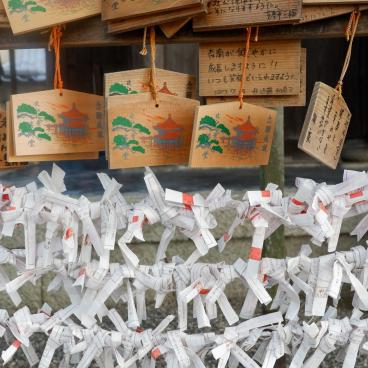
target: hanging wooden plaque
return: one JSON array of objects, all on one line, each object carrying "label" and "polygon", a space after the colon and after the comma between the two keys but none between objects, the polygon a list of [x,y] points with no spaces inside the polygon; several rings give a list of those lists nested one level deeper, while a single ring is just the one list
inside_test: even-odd
[{"label": "hanging wooden plaque", "polygon": [[267,25],[285,23],[297,23],[301,17],[302,0],[275,0],[271,2],[263,0],[242,0],[230,2],[227,0],[217,0],[210,2],[207,14],[195,17],[193,20],[193,30],[198,31],[217,30],[226,29],[243,28],[247,26],[262,25]]},{"label": "hanging wooden plaque", "polygon": [[[150,68],[142,68],[144,69],[139,69],[105,74],[105,97],[120,95],[130,95],[150,91],[149,83],[150,77]],[[187,74],[156,68],[156,74],[157,82],[156,89],[161,93],[166,93],[170,95],[181,97],[192,98],[196,98],[196,77]]]},{"label": "hanging wooden plaque", "polygon": [[194,123],[190,156],[190,167],[219,167],[246,166],[267,165],[269,158],[276,118],[276,111],[268,109],[258,106],[244,103],[242,109],[239,108],[239,101],[231,102],[197,107]]},{"label": "hanging wooden plaque", "polygon": [[[289,40],[291,41],[264,41],[251,44],[248,58],[246,79],[245,84],[245,96],[280,95],[297,95],[300,91],[300,68],[301,52],[300,41]],[[199,56],[199,92],[200,96],[237,96],[241,78],[242,66],[244,55],[244,43],[207,43],[200,45]]]},{"label": "hanging wooden plaque", "polygon": [[302,150],[331,168],[335,169],[338,163],[351,118],[351,114],[345,100],[339,94],[337,90],[321,82],[316,82],[313,91],[299,140],[298,147]]},{"label": "hanging wooden plaque", "polygon": [[109,143],[108,155],[109,169],[134,167],[182,164],[188,163],[195,108],[199,105],[198,101],[169,95],[161,93],[158,94],[158,108],[152,98],[151,93],[142,93],[137,95],[115,96],[107,98],[108,131]]},{"label": "hanging wooden plaque", "polygon": [[27,163],[15,163],[9,162],[8,157],[7,132],[7,128],[6,107],[2,104],[0,104],[0,142],[1,146],[0,159],[0,169],[5,169],[20,168],[18,167],[27,165]]},{"label": "hanging wooden plaque", "polygon": [[[334,5],[329,4],[325,5],[303,5],[302,10],[302,17],[299,23],[305,23],[333,17],[341,15],[350,13],[356,9],[356,5],[342,4],[344,5]],[[361,5],[358,9],[363,10],[368,9],[368,6]]]},{"label": "hanging wooden plaque", "polygon": [[104,150],[104,98],[100,96],[68,90],[64,90],[61,97],[58,90],[53,90],[14,95],[11,96],[12,111],[15,152],[17,156],[30,155],[97,152]]},{"label": "hanging wooden plaque", "polygon": [[189,16],[175,21],[173,21],[166,23],[160,25],[160,28],[167,38],[171,38],[193,18]]},{"label": "hanging wooden plaque", "polygon": [[[305,106],[306,102],[306,49],[302,47],[301,51],[301,55],[300,72],[301,77],[300,82],[300,92],[298,95],[272,96],[246,96],[246,102],[248,103],[266,107],[278,107]],[[238,97],[225,97],[206,97],[206,103],[207,105],[224,102],[229,102],[238,100]]]},{"label": "hanging wooden plaque", "polygon": [[5,27],[9,27],[10,26],[9,21],[6,15],[6,12],[4,6],[0,0],[0,26],[1,28]]},{"label": "hanging wooden plaque", "polygon": [[32,1],[22,0],[11,0],[9,1],[3,0],[3,2],[11,27],[14,34],[18,34],[49,27],[97,15],[101,13],[101,0],[56,0],[52,1],[44,0],[36,0]]},{"label": "hanging wooden plaque", "polygon": [[203,0],[132,0],[128,1],[122,0],[104,0],[102,3],[102,20],[122,19],[155,13],[171,11],[196,5],[201,4]]},{"label": "hanging wooden plaque", "polygon": [[19,163],[21,165],[31,161],[35,162],[50,161],[73,160],[87,160],[98,159],[99,155],[99,152],[83,153],[77,153],[55,154],[29,155],[17,156],[15,153],[14,143],[13,140],[14,138],[12,118],[12,110],[11,103],[7,101],[6,108],[7,123],[6,128],[7,160],[13,164]]},{"label": "hanging wooden plaque", "polygon": [[107,29],[108,33],[115,34],[134,30],[156,25],[164,24],[168,22],[175,22],[184,18],[192,17],[200,14],[204,14],[207,10],[207,3],[200,3],[200,4],[186,8],[176,10],[172,11],[167,11],[159,13],[150,14],[146,15],[136,16],[129,18],[111,21],[106,22],[108,26]]},{"label": "hanging wooden plaque", "polygon": [[368,2],[368,0],[303,0],[303,4],[310,4],[316,5],[318,4],[323,5],[330,4],[328,5],[335,4],[351,4],[349,5],[356,4],[367,4]]}]

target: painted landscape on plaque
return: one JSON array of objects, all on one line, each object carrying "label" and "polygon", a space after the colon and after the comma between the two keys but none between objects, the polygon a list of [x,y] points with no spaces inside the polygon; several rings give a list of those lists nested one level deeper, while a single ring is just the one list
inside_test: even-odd
[{"label": "painted landscape on plaque", "polygon": [[4,4],[12,29],[14,33],[19,33],[67,22],[80,19],[101,13],[101,0],[15,0],[6,0]]},{"label": "painted landscape on plaque", "polygon": [[184,150],[185,136],[185,127],[175,121],[171,114],[164,115],[144,113],[139,117],[133,114],[128,117],[118,116],[112,120],[112,131],[114,132],[113,141],[113,150],[121,151],[123,161],[132,158],[132,154],[137,153],[144,154],[149,153],[155,155],[157,151],[165,150],[168,155],[172,153],[176,154]]},{"label": "painted landscape on plaque", "polygon": [[109,97],[108,102],[109,148],[109,162],[110,168],[129,167],[138,167],[148,165],[162,165],[187,163],[188,161],[195,106],[199,103],[191,100],[163,94],[159,94],[159,104],[157,108],[149,93],[141,93],[136,95]]},{"label": "painted landscape on plaque", "polygon": [[58,95],[59,91],[48,91],[50,95],[40,92],[12,96],[13,120],[15,148],[17,155],[91,152],[97,152],[104,149],[104,137],[103,130],[104,108],[103,98],[99,96],[64,90],[62,96]]},{"label": "painted landscape on plaque", "polygon": [[[130,95],[150,91],[150,68],[145,68],[141,69],[133,70],[105,74],[105,97],[121,95]],[[156,68],[156,73],[157,77],[156,90],[161,93],[165,93],[169,95],[190,98],[194,98],[196,94],[196,82],[195,77],[190,75]]]},{"label": "painted landscape on plaque", "polygon": [[[239,102],[233,102],[200,107],[197,116],[195,130],[192,140],[192,146],[190,164],[193,167],[208,167],[231,166],[254,165],[262,165],[267,163],[272,142],[276,115],[275,111],[258,107],[253,105],[245,104],[243,109],[239,109]],[[222,107],[225,105],[231,105],[230,108]]]}]

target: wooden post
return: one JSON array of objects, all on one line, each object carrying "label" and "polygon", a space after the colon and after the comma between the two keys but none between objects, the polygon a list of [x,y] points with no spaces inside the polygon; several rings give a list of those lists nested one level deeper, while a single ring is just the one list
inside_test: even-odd
[{"label": "wooden post", "polygon": [[[284,188],[284,110],[282,107],[277,109],[277,117],[272,146],[271,149],[269,164],[266,166],[262,166],[260,170],[260,179],[262,190],[270,182],[277,184],[282,191]],[[284,243],[284,227],[282,226],[276,231],[275,231],[265,243],[262,254],[263,257],[284,258],[286,257],[286,251]]]}]

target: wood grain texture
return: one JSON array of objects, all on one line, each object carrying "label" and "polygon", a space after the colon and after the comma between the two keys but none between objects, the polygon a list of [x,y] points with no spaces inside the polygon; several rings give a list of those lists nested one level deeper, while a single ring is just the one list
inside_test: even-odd
[{"label": "wood grain texture", "polygon": [[367,4],[368,2],[368,0],[303,0],[303,4],[311,4],[315,5],[319,4],[321,5],[332,4],[348,4],[352,5],[357,4]]},{"label": "wood grain texture", "polygon": [[16,156],[31,155],[98,152],[105,149],[104,137],[104,97],[73,91],[63,90],[63,95],[59,96],[59,90],[45,91],[11,95],[13,131],[15,150]]},{"label": "wood grain texture", "polygon": [[337,90],[321,82],[316,82],[312,94],[308,109],[298,143],[298,147],[305,152],[334,170],[337,166],[346,136],[351,117],[351,113],[342,96],[340,96]]},{"label": "wood grain texture", "polygon": [[14,137],[13,128],[11,108],[11,104],[9,101],[6,105],[6,109],[7,121],[9,122],[6,127],[7,135],[6,134],[7,150],[7,158],[9,163],[23,165],[29,162],[59,161],[66,160],[87,160],[98,159],[98,152],[84,153],[58,154],[29,155],[17,156],[15,152],[13,137]]},{"label": "wood grain texture", "polygon": [[[149,87],[150,75],[150,68],[144,68],[142,69],[130,70],[105,74],[105,82],[104,86],[105,92],[105,97],[116,95],[125,95],[151,91]],[[196,98],[196,77],[187,74],[156,68],[157,87],[157,91],[174,95],[187,98]]]},{"label": "wood grain texture", "polygon": [[239,108],[239,101],[197,107],[194,124],[190,156],[190,167],[226,167],[267,165],[269,158],[276,118],[276,111],[250,104],[244,103],[242,109]]},{"label": "wood grain texture", "polygon": [[194,5],[188,8],[185,8],[172,11],[167,11],[162,13],[139,16],[128,18],[122,20],[112,21],[107,21],[107,29],[108,33],[115,34],[139,29],[150,26],[152,26],[166,23],[170,21],[176,21],[180,20],[184,17],[188,18],[189,17],[191,18],[196,15],[205,13],[208,7],[204,4],[197,4],[199,5]]},{"label": "wood grain texture", "polygon": [[[330,5],[303,5],[302,10],[302,17],[299,23],[305,23],[317,21],[317,20],[329,18],[350,13],[357,8],[356,5],[342,4],[344,5]],[[368,9],[368,6],[364,5],[361,5],[357,7],[361,10],[365,10]]]},{"label": "wood grain texture", "polygon": [[[248,58],[246,80],[244,85],[245,91],[245,95],[297,95],[300,91],[300,71],[301,49],[299,41],[279,41],[271,42],[265,41],[251,44]],[[199,92],[200,96],[238,96],[244,56],[244,43],[205,43],[200,45],[199,54]]]},{"label": "wood grain texture", "polygon": [[[142,45],[142,30],[126,33],[123,38],[119,35],[106,34],[105,27],[98,16],[93,18],[79,21],[68,24],[67,32],[64,32],[62,40],[62,47],[100,47],[134,45]],[[344,17],[336,17],[298,25],[280,25],[276,27],[265,27],[261,29],[260,36],[262,41],[271,40],[289,40],[341,38],[345,37],[344,31],[347,21]],[[208,32],[193,32],[189,24],[187,24],[175,35],[169,39],[157,32],[156,39],[157,44],[168,43],[193,43],[216,42],[244,42],[244,33],[237,30],[228,30]],[[0,49],[32,48],[39,47],[43,48],[47,45],[49,34],[45,33],[35,33],[16,36],[13,35],[10,29],[2,28],[0,31]],[[358,26],[356,36],[368,36],[368,12],[363,10]]]},{"label": "wood grain texture", "polygon": [[[302,47],[301,51],[301,55],[300,72],[301,77],[300,82],[300,92],[298,95],[272,96],[248,96],[243,100],[248,103],[271,108],[284,107],[288,107],[305,106],[306,102],[306,49]],[[239,97],[206,97],[206,104],[211,104],[225,102],[237,101]]]},{"label": "wood grain texture", "polygon": [[94,16],[101,13],[101,0],[90,0],[86,1],[80,0],[49,1],[41,0],[36,0],[29,5],[28,6],[27,1],[23,0],[16,2],[12,2],[3,0],[3,4],[5,8],[12,30],[14,34],[19,34],[41,29],[50,27],[54,25],[66,23],[85,18]]},{"label": "wood grain texture", "polygon": [[108,160],[110,169],[135,167],[180,164],[188,163],[195,108],[199,105],[199,101],[158,93],[158,108],[150,93],[143,93],[134,95],[108,97],[107,103],[108,135],[109,139]]},{"label": "wood grain texture", "polygon": [[202,0],[162,0],[158,1],[148,0],[133,0],[129,1],[121,0],[104,0],[102,3],[102,20],[126,19],[127,18],[150,14],[177,10],[183,8],[189,7],[200,4]]},{"label": "wood grain texture", "polygon": [[302,0],[296,0],[212,0],[209,5],[208,13],[194,18],[193,21],[193,31],[215,30],[241,28],[251,25],[270,25],[286,23],[297,23],[301,17]]},{"label": "wood grain texture", "polygon": [[173,21],[159,25],[161,30],[167,38],[171,38],[172,37],[183,27],[193,18],[189,16],[179,20]]},{"label": "wood grain texture", "polygon": [[13,162],[9,161],[8,156],[9,147],[7,141],[8,141],[7,122],[7,105],[1,104],[0,107],[0,142],[1,146],[0,159],[0,169],[11,169],[18,168],[22,166],[26,166],[27,164],[26,162],[22,163]]}]

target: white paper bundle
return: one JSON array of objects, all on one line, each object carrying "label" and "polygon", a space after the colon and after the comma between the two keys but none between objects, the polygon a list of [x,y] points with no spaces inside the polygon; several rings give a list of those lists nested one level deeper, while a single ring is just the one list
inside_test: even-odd
[{"label": "white paper bundle", "polygon": [[[164,359],[168,367],[205,367],[204,358],[210,353],[219,365],[272,368],[283,355],[290,355],[291,367],[318,367],[329,353],[337,350],[345,353],[342,358],[344,368],[354,367],[358,354],[368,351],[368,320],[364,319],[363,312],[368,310],[368,251],[361,245],[344,252],[335,252],[344,218],[368,212],[368,175],[364,172],[345,171],[343,183],[335,185],[319,184],[309,179],[297,178],[295,193],[285,198],[275,184],[269,184],[264,191],[248,191],[242,201],[232,200],[230,191],[218,184],[207,197],[168,189],[164,190],[151,170],[147,168],[144,179],[149,194],[138,203],[128,203],[120,192],[122,186],[105,174],[97,174],[104,191],[99,201],[92,202],[84,196],[73,198],[65,194],[64,172],[54,164],[51,175],[44,171],[38,177],[42,185],[39,189],[34,182],[22,188],[0,186],[1,210],[1,237],[12,237],[17,224],[24,228],[24,246],[10,250],[0,245],[0,290],[6,292],[17,307],[21,302],[18,290],[29,282],[33,283],[51,273],[55,274],[46,291],[50,292],[63,288],[69,297],[70,305],[54,312],[47,304],[34,314],[25,305],[10,316],[5,309],[0,309],[0,337],[4,337],[8,347],[0,353],[4,364],[11,361],[19,349],[25,354],[30,366],[49,367],[58,348],[64,350],[60,367],[87,367],[94,361],[102,367],[154,367],[157,359]],[[297,257],[282,259],[262,258],[263,243],[281,224],[306,230],[315,245],[327,244],[328,255],[312,258],[310,246],[303,244]],[[200,259],[217,245],[221,252],[228,243],[236,228],[249,220],[254,229],[248,259],[239,259],[233,264],[209,264]],[[162,224],[164,229],[153,265],[142,265],[129,246],[134,239],[144,241],[144,224]],[[145,294],[150,290],[155,293],[155,307],[160,309],[169,293],[176,295],[177,308],[153,329],[142,330],[142,321],[148,319]],[[166,252],[177,231],[195,243],[196,249],[185,261],[177,256],[167,261]],[[192,308],[199,329],[208,327],[222,312],[228,324],[223,333],[207,332],[187,335],[188,309]],[[238,278],[248,289],[241,312],[236,311],[226,296],[226,286]],[[211,231],[218,225],[213,213],[218,210],[230,211],[235,208],[237,214],[232,225],[218,242]],[[350,284],[353,294],[352,315],[338,320],[336,308],[340,302],[342,284]],[[42,356],[38,357],[32,345],[32,335],[42,333],[48,338]],[[368,220],[365,216],[352,233],[360,238],[368,231]],[[124,263],[110,263],[110,254],[118,243]],[[115,308],[107,308],[112,303],[125,303],[128,312],[126,321]],[[261,316],[255,316],[257,304],[269,304],[272,312]],[[113,324],[112,330],[105,330],[101,323],[104,316]],[[5,265],[16,268],[17,275],[12,279]],[[276,293],[273,300],[267,290],[276,285]],[[116,240],[118,230],[123,230],[122,236]],[[38,239],[35,233],[40,231],[45,233]],[[305,298],[305,307],[301,308],[301,298]]]}]

